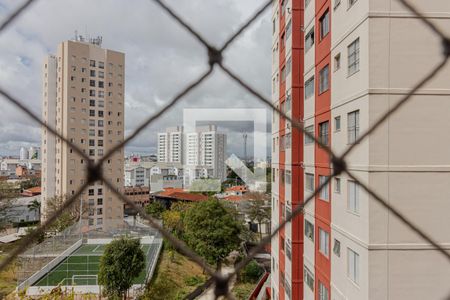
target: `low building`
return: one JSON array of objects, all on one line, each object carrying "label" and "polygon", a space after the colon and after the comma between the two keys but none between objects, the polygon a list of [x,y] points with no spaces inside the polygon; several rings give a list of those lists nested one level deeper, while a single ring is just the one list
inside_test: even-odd
[{"label": "low building", "polygon": [[[150,190],[149,188],[144,186],[139,186],[141,187],[125,187],[124,192],[127,197],[134,202],[137,206],[141,207],[145,207],[150,201]],[[127,215],[133,215],[137,212],[134,209],[127,204],[124,204],[124,213]]]},{"label": "low building", "polygon": [[164,191],[156,193],[151,196],[152,201],[158,201],[164,204],[166,208],[170,208],[171,205],[176,202],[197,202],[204,201],[208,200],[208,196],[201,194],[195,193],[191,193],[187,192],[180,188],[165,188]]},{"label": "low building", "polygon": [[182,165],[179,163],[169,163],[145,161],[134,162],[130,161],[125,165],[125,172],[124,177],[125,186],[148,186],[152,192],[160,191],[166,188],[172,187],[175,188],[183,188]]},{"label": "low building", "polygon": [[38,187],[34,187],[23,190],[22,195],[23,196],[27,197],[31,197],[42,194],[41,193],[41,188],[39,185]]},{"label": "low building", "polygon": [[40,217],[40,212],[39,208],[29,207],[36,199],[40,203],[41,199],[40,195],[30,197],[23,197],[17,198],[12,200],[11,203],[4,211],[0,212],[0,218],[5,218],[8,222],[13,223],[39,221]]}]

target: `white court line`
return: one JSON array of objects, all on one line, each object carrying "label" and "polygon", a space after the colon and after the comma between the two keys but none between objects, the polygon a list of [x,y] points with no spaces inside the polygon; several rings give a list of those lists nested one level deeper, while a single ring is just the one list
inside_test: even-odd
[{"label": "white court line", "polygon": [[96,252],[97,250],[100,246],[101,245],[97,245],[92,251],[92,252]]}]

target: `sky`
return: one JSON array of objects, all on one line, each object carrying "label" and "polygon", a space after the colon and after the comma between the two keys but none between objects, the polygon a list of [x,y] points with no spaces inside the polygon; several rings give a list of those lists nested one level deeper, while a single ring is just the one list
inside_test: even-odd
[{"label": "sky", "polygon": [[[56,52],[58,43],[73,38],[77,29],[78,34],[103,37],[103,47],[125,52],[125,136],[129,134],[150,115],[158,110],[173,98],[177,93],[208,68],[207,51],[197,40],[151,0],[38,0],[0,35],[0,85],[41,116],[42,88],[41,68],[45,56]],[[155,153],[157,133],[169,126],[182,125],[183,108],[265,108],[264,105],[216,68],[211,77],[127,145],[125,153]],[[207,41],[218,47],[266,1],[259,0],[166,0],[165,2],[205,37]],[[224,54],[224,63],[262,94],[270,99],[271,79],[271,25],[269,8]],[[0,155],[18,155],[20,146],[40,145],[40,127],[0,96]],[[228,153],[243,154],[242,132],[251,132],[253,125],[247,122],[230,124],[219,123],[219,128],[228,134]],[[22,0],[0,0],[0,20],[5,18]],[[253,145],[252,137],[249,138],[249,148]],[[268,109],[267,114],[270,122],[270,113]]]}]

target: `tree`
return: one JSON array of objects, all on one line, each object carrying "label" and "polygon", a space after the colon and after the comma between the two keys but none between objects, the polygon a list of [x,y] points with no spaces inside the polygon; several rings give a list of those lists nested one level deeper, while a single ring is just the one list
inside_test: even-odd
[{"label": "tree", "polygon": [[[77,221],[78,221],[80,216],[80,212],[79,201],[74,201],[73,205],[68,208],[59,215],[57,219],[49,228],[50,231],[60,232],[72,225]],[[66,196],[55,196],[46,200],[46,210],[42,213],[45,213],[47,218],[52,215],[63,205],[66,200]],[[83,213],[87,211],[87,205],[83,204]]]},{"label": "tree", "polygon": [[30,211],[34,211],[35,215],[36,216],[38,220],[40,217],[40,211],[41,203],[36,199],[29,204],[28,203],[28,208]]},{"label": "tree", "polygon": [[175,210],[167,210],[162,213],[162,218],[164,227],[168,229],[171,233],[178,237],[181,237],[183,230],[182,217],[180,212]]},{"label": "tree", "polygon": [[263,223],[268,223],[271,219],[271,210],[269,202],[271,197],[267,194],[258,192],[247,192],[243,198],[248,201],[248,207],[246,208],[246,212],[248,216],[252,222],[256,222],[258,225],[258,232],[261,240],[262,236],[261,227]]},{"label": "tree", "polygon": [[223,260],[228,256],[231,251],[239,249],[241,241],[240,234],[242,230],[242,224],[236,221],[234,217],[229,212],[217,199],[210,199],[207,201],[197,203],[187,211],[183,219],[185,232],[183,236],[188,245],[197,253],[205,258],[211,264],[216,264],[219,270]]},{"label": "tree", "polygon": [[256,283],[261,276],[264,272],[264,269],[254,260],[252,260],[245,266],[241,272],[241,279],[243,282],[247,282]]},{"label": "tree", "polygon": [[10,207],[11,209],[13,199],[19,196],[19,190],[20,190],[18,186],[10,183],[8,183],[5,181],[0,181],[0,231],[10,226],[10,223],[8,219],[8,211]]},{"label": "tree", "polygon": [[104,286],[107,295],[112,298],[117,297],[122,297],[125,299],[127,291],[131,286],[134,279],[141,273],[145,266],[145,256],[143,251],[141,248],[140,240],[124,237],[119,238],[121,239],[116,239],[106,246],[104,253],[100,260],[98,277],[100,284]]},{"label": "tree", "polygon": [[154,201],[150,203],[145,207],[145,209],[146,213],[155,218],[160,219],[161,219],[162,215],[162,214],[166,209],[164,205],[164,204],[159,201]]}]

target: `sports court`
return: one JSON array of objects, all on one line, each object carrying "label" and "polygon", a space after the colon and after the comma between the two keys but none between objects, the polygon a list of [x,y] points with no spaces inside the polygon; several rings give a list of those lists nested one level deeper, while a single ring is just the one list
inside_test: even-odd
[{"label": "sports court", "polygon": [[[33,286],[55,286],[59,285],[63,286],[84,285],[98,285],[98,275],[100,259],[105,249],[106,245],[104,244],[83,244],[54,268],[36,282]],[[146,258],[144,270],[141,273],[133,282],[133,284],[145,284],[149,263],[154,263],[153,261],[149,262],[149,259],[153,258],[158,246],[157,244],[142,244],[141,247],[144,252]]]}]

